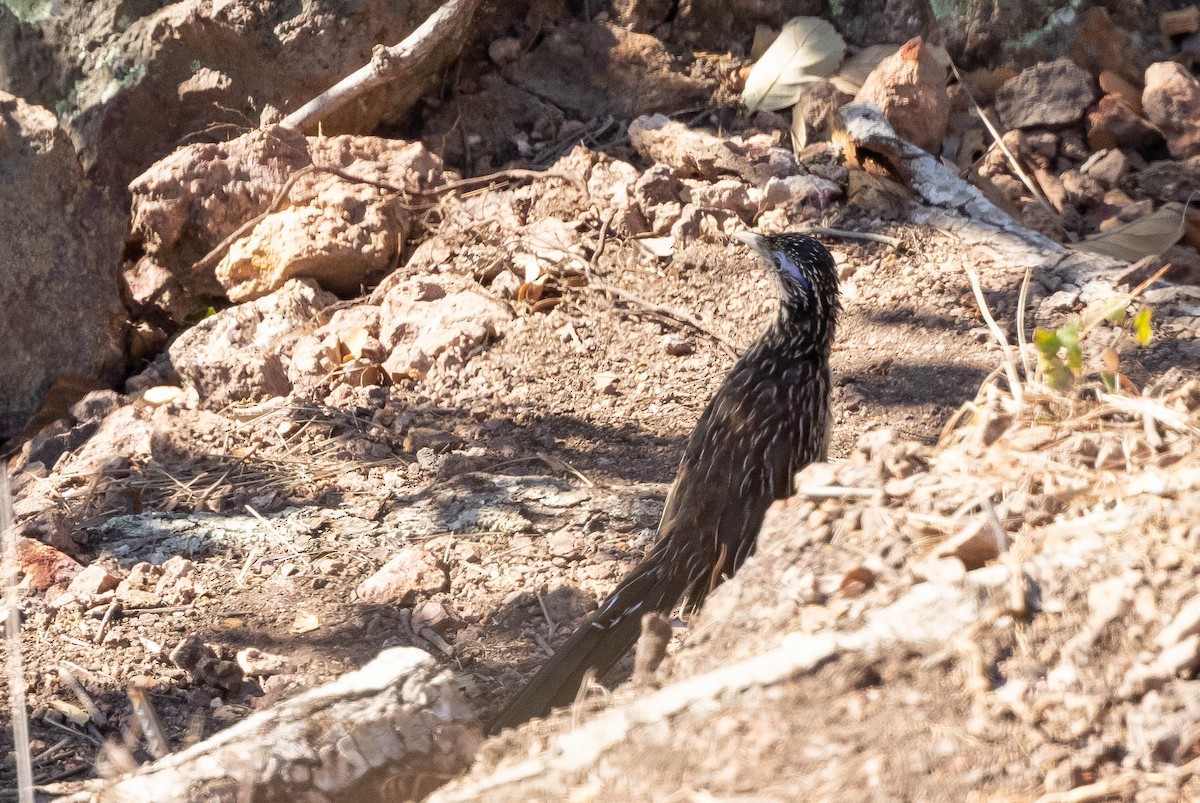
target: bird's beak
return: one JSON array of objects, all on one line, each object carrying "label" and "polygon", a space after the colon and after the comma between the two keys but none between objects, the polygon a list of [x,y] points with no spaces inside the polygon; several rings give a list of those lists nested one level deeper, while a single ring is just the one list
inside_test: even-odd
[{"label": "bird's beak", "polygon": [[733,238],[741,242],[764,257],[767,257],[767,252],[765,238],[761,235],[747,230],[743,230],[732,234]]}]

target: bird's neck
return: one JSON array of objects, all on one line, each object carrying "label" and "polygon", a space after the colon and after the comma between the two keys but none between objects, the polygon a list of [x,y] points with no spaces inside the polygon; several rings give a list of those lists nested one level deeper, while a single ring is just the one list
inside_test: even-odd
[{"label": "bird's neck", "polygon": [[759,338],[758,345],[786,354],[790,362],[811,359],[827,362],[831,350],[834,334],[835,320],[825,311],[815,309],[811,306],[792,305],[785,302],[779,305],[776,316]]}]

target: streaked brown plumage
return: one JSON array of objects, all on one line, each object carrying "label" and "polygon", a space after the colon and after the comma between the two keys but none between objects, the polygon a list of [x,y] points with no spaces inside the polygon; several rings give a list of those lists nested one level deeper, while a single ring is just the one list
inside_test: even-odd
[{"label": "streaked brown plumage", "polygon": [[765,511],[773,501],[793,494],[793,474],[808,463],[824,458],[828,441],[830,385],[829,358],[839,309],[837,276],[830,252],[810,237],[789,233],[764,237],[746,232],[737,236],[767,260],[777,281],[780,308],[774,320],[732,368],[694,428],[667,499],[654,546],[605,601],[506,706],[492,726],[493,732],[548,713],[551,708],[571,703],[588,669],[606,672],[639,637],[641,615],[654,611],[668,615],[682,599],[685,612],[695,611],[718,581],[733,575],[753,551]]}]

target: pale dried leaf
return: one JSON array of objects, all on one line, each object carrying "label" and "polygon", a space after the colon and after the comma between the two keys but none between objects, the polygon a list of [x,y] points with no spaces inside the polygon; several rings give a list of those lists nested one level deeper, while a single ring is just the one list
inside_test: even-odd
[{"label": "pale dried leaf", "polygon": [[320,626],[320,619],[314,614],[301,610],[297,612],[289,631],[294,634],[300,634],[317,630]]},{"label": "pale dried leaf", "polygon": [[799,97],[801,86],[834,73],[845,54],[845,42],[830,22],[816,17],[796,17],[785,24],[779,36],[754,66],[747,78],[742,98],[749,110],[778,110],[793,105]]},{"label": "pale dried leaf", "polygon": [[641,238],[635,241],[653,255],[659,258],[667,258],[673,255],[674,247],[674,238],[670,236],[663,237],[653,237]]},{"label": "pale dried leaf", "polygon": [[799,153],[806,147],[808,139],[808,127],[803,115],[798,105],[793,108],[792,114],[791,131],[793,150],[795,153]]},{"label": "pale dried leaf", "polygon": [[341,334],[339,338],[343,353],[343,362],[349,362],[361,358],[369,336],[369,331],[363,327],[355,327]]},{"label": "pale dried leaf", "polygon": [[1176,201],[1164,205],[1150,215],[1093,235],[1071,246],[1077,250],[1107,256],[1131,263],[1148,256],[1158,256],[1175,244],[1182,237],[1185,230],[1184,206]]},{"label": "pale dried leaf", "polygon": [[513,263],[523,274],[525,283],[533,282],[541,275],[542,271],[540,262],[534,254],[522,253],[518,253],[513,256]]}]

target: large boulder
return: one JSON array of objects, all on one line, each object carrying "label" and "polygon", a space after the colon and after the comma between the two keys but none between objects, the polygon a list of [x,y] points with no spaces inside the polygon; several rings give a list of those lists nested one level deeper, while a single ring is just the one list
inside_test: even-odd
[{"label": "large boulder", "polygon": [[[86,168],[97,181],[121,196],[133,178],[182,142],[224,139],[296,108],[368,62],[373,46],[399,43],[441,5],[441,0],[310,0],[280,4],[265,0],[96,2],[92,0],[61,0],[56,13],[16,20],[10,4],[0,4],[0,88],[57,108],[70,128]],[[457,53],[462,38],[451,36],[400,80],[388,82],[321,122],[325,134],[370,131],[378,122],[403,116]]]},{"label": "large boulder", "polygon": [[[132,183],[132,230],[145,255],[127,275],[131,299],[137,308],[150,304],[166,309],[178,320],[193,310],[196,296],[224,294],[236,302],[262,297],[292,278],[315,278],[327,289],[351,295],[372,275],[382,275],[401,250],[413,222],[404,198],[443,182],[441,160],[419,143],[360,136],[309,137],[278,127],[266,127],[226,142],[189,145],[158,162]],[[258,217],[258,222],[199,271],[193,266],[247,222]]]},{"label": "large boulder", "polygon": [[16,434],[38,407],[43,395],[56,379],[72,376],[104,383],[116,381],[123,367],[125,316],[118,291],[118,271],[123,235],[119,216],[84,176],[77,154],[51,111],[0,92],[0,243],[0,303],[3,309],[0,322],[0,439]]}]

